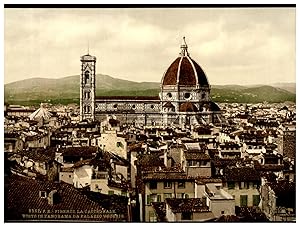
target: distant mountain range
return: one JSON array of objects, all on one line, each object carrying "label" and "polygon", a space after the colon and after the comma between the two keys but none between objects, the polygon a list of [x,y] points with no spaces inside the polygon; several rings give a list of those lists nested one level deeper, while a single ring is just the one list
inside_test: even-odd
[{"label": "distant mountain range", "polygon": [[[46,102],[66,104],[71,103],[79,103],[79,84],[80,76],[78,75],[57,79],[35,78],[28,79],[7,84],[4,86],[5,94],[5,102],[12,104],[35,105],[39,104],[41,102]],[[265,85],[242,86],[238,85],[212,85],[211,95],[213,100],[217,102],[228,102],[251,103],[264,102],[262,101],[273,102],[283,102],[288,101],[295,102],[296,83],[278,83],[271,86]],[[156,82],[136,82],[114,78],[107,75],[97,74],[96,79],[97,96],[116,96],[120,95],[133,96],[139,96],[143,95],[154,96],[158,95],[160,88],[160,83]]]}]

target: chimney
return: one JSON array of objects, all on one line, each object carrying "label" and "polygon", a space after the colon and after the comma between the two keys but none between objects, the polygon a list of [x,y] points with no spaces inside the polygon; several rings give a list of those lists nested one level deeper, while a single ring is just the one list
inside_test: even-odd
[{"label": "chimney", "polygon": [[203,196],[202,199],[202,203],[203,205],[207,205],[207,197]]},{"label": "chimney", "polygon": [[58,194],[57,190],[53,190],[49,193],[48,198],[48,203],[49,205],[53,205],[57,203],[58,201]]}]

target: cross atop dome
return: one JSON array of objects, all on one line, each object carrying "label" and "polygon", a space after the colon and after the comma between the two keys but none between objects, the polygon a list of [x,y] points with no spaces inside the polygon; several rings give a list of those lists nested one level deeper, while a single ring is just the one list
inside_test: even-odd
[{"label": "cross atop dome", "polygon": [[185,37],[183,37],[183,39],[182,43],[180,47],[181,48],[181,52],[180,55],[183,56],[189,56],[188,50],[187,52],[188,47],[185,40]]}]

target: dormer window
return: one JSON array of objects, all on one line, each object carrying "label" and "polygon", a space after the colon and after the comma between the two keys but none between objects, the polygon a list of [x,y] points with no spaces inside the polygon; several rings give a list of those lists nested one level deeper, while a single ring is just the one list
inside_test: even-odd
[{"label": "dormer window", "polygon": [[47,198],[47,194],[46,191],[39,191],[39,197],[42,198]]}]

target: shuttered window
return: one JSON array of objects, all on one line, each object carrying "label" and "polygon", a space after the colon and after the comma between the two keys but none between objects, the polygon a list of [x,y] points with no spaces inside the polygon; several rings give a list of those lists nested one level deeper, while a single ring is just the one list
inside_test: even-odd
[{"label": "shuttered window", "polygon": [[260,196],[258,195],[253,195],[253,206],[258,206],[260,201]]},{"label": "shuttered window", "polygon": [[248,206],[248,196],[246,195],[240,195],[240,204],[241,208],[243,206]]}]

